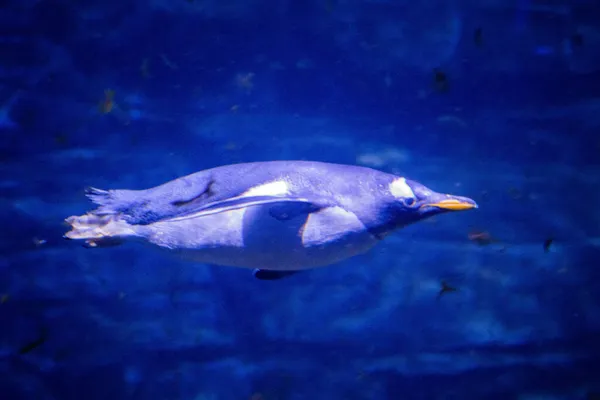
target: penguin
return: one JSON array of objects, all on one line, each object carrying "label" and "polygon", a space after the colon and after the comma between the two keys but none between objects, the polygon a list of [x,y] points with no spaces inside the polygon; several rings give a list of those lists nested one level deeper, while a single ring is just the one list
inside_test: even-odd
[{"label": "penguin", "polygon": [[466,197],[438,193],[413,180],[366,167],[310,161],[267,161],[226,165],[193,173],[145,190],[105,190],[94,188],[86,188],[86,196],[98,207],[84,215],[67,217],[65,221],[72,228],[63,236],[67,239],[84,240],[87,247],[109,247],[132,241],[143,242],[200,263],[252,269],[254,277],[260,280],[277,280],[304,270],[330,265],[368,251],[390,234],[406,226],[442,213],[478,208],[475,201]]}]

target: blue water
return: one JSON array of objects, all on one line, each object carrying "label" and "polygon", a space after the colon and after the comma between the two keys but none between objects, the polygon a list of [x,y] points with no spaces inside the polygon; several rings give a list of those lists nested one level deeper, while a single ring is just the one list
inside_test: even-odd
[{"label": "blue water", "polygon": [[[296,400],[413,399],[597,399],[600,394],[600,138],[600,7],[592,1],[346,0],[119,0],[75,2],[64,0],[6,0],[0,10],[0,399]],[[442,216],[396,232],[370,252],[333,266],[307,271],[279,281],[265,282],[255,280],[249,270],[189,263],[135,244],[93,250],[63,239],[65,218],[91,209],[82,191],[86,187],[143,189],[189,173],[225,164],[282,159],[302,159],[362,165],[413,178],[439,191],[474,197],[479,210]],[[493,240],[480,243],[471,235],[484,232]],[[439,296],[443,281],[458,290]]]}]

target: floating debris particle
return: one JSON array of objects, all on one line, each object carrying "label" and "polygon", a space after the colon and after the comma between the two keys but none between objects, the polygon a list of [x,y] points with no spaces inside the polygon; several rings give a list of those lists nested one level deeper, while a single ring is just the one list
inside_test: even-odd
[{"label": "floating debris particle", "polygon": [[447,92],[449,88],[448,78],[447,77],[446,73],[439,69],[439,68],[435,68],[433,72],[434,72],[434,83],[435,89],[439,92]]},{"label": "floating debris particle", "polygon": [[445,281],[441,281],[441,287],[439,291],[437,296],[437,300],[438,300],[444,295],[450,293],[457,292],[458,288],[451,286]]},{"label": "floating debris particle", "polygon": [[481,27],[479,27],[474,30],[473,39],[474,42],[476,46],[481,47],[483,46],[483,31]]},{"label": "floating debris particle", "polygon": [[544,252],[547,253],[550,251],[551,246],[553,243],[554,239],[553,238],[549,238],[544,241],[543,246]]}]

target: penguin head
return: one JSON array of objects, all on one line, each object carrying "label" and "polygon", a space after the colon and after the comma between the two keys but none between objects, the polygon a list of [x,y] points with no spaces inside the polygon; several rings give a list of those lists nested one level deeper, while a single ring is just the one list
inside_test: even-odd
[{"label": "penguin head", "polygon": [[453,211],[460,211],[473,209],[478,207],[475,201],[467,197],[438,193],[415,181],[401,177],[393,180],[389,185],[389,191],[392,196],[392,207],[396,226],[403,226],[437,215]]}]

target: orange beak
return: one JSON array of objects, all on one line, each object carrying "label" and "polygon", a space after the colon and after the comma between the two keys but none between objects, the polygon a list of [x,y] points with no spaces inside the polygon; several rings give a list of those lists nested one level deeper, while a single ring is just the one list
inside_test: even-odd
[{"label": "orange beak", "polygon": [[454,198],[450,199],[440,200],[439,202],[426,204],[428,206],[436,207],[441,209],[453,211],[460,211],[478,208],[477,204],[473,200],[466,198]]}]

